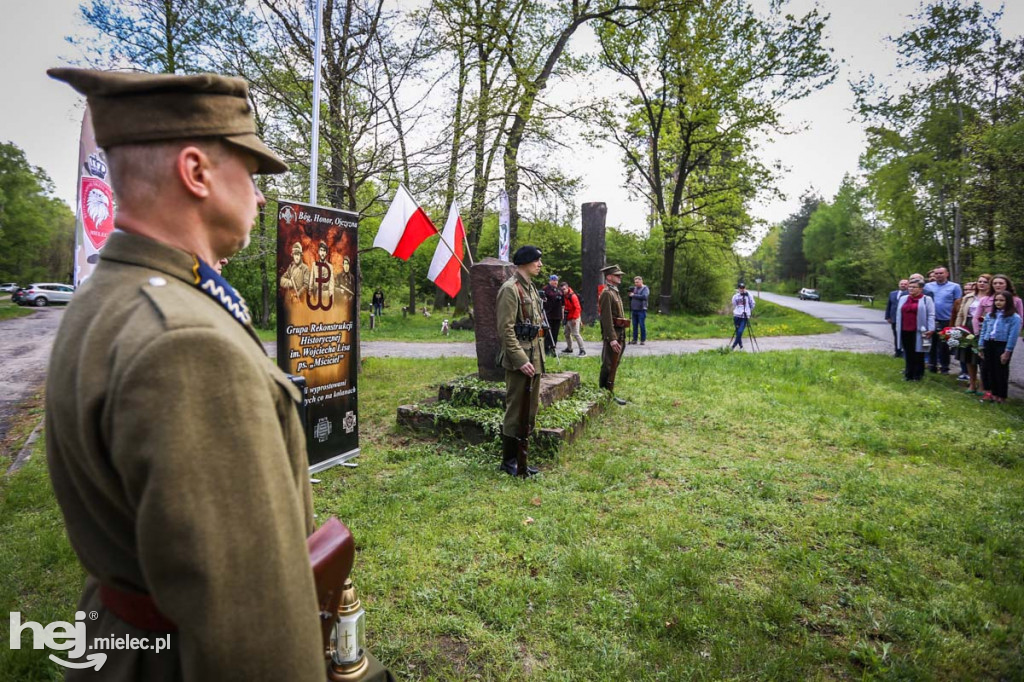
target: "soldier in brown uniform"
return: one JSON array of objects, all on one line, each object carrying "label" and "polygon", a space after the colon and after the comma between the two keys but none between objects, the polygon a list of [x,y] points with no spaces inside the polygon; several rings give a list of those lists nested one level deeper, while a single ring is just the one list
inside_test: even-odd
[{"label": "soldier in brown uniform", "polygon": [[[503,451],[501,469],[511,475],[518,474],[517,458],[519,439],[527,436],[535,422],[539,404],[540,378],[544,370],[544,347],[542,329],[544,312],[540,298],[531,280],[540,274],[542,265],[540,248],[524,245],[514,253],[513,262],[517,267],[516,273],[499,287],[496,302],[497,329],[500,346],[498,361],[505,370],[506,392],[506,409],[502,432]],[[524,434],[519,418],[529,399],[528,425]],[[538,471],[530,466],[527,473],[532,476]]]},{"label": "soldier in brown uniform", "polygon": [[96,637],[154,638],[172,632],[170,650],[109,650],[101,671],[67,669],[67,679],[105,680],[324,681],[325,668],[314,583],[305,541],[314,526],[303,431],[295,408],[300,394],[263,351],[243,300],[209,265],[245,246],[263,198],[251,174],[284,172],[287,166],[257,138],[244,80],[211,75],[180,76],[106,72],[62,68],[48,72],[88,96],[97,140],[108,156],[113,188],[118,198],[117,230],[109,239],[94,274],[83,284],[63,317],[50,362],[46,395],[46,435],[50,474],[72,546],[89,574],[79,608],[99,615],[85,621],[90,646]]},{"label": "soldier in brown uniform", "polygon": [[[602,273],[605,277],[605,287],[601,293],[598,304],[603,347],[602,354],[602,363],[599,379],[599,386],[614,393],[615,376],[619,360],[624,349],[626,330],[629,326],[629,319],[625,317],[623,306],[618,287],[621,283],[623,273],[616,264],[602,268]],[[614,396],[614,401],[620,405],[626,405],[626,400]]]}]

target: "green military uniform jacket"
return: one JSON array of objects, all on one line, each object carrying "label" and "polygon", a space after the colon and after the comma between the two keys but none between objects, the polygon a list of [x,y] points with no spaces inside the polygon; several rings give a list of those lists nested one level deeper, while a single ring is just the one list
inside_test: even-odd
[{"label": "green military uniform jacket", "polygon": [[126,624],[103,607],[96,592],[99,583],[151,595],[160,611],[178,625],[168,652],[112,650],[102,670],[67,671],[69,679],[138,680],[323,681],[324,667],[315,591],[305,540],[314,527],[303,430],[296,409],[299,392],[267,357],[252,328],[237,321],[225,308],[194,286],[193,256],[143,237],[116,231],[109,239],[95,273],[82,285],[63,317],[50,362],[46,396],[46,435],[50,474],[72,546],[90,575],[79,609],[99,612],[98,620],[85,620],[89,637],[125,636],[154,638],[154,633]]},{"label": "green military uniform jacket", "polygon": [[[514,326],[517,322],[528,321],[539,326],[542,324],[543,308],[538,294],[533,284],[521,276],[517,270],[514,276],[505,281],[499,289],[496,301],[496,314],[498,335],[501,346],[498,357],[499,364],[507,370],[517,370],[528,362],[532,362],[537,370],[538,374],[544,372],[544,351],[543,338],[538,335],[533,341],[516,339]],[[523,313],[524,309],[526,316],[524,320]]]},{"label": "green military uniform jacket", "polygon": [[625,318],[623,304],[617,287],[606,283],[605,287],[599,298],[599,311],[602,339],[606,343],[624,338],[625,332],[615,327],[613,323],[613,318]]}]

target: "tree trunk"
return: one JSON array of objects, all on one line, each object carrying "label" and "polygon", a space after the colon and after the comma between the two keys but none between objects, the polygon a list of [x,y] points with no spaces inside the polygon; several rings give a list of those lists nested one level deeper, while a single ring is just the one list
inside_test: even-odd
[{"label": "tree trunk", "polygon": [[666,235],[665,251],[664,255],[661,288],[658,305],[660,314],[669,314],[671,310],[673,279],[676,250],[676,243]]}]

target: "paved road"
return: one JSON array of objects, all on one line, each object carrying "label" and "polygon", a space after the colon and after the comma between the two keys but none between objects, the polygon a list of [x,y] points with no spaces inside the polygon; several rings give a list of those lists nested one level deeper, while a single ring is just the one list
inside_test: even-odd
[{"label": "paved road", "polygon": [[[16,405],[32,395],[42,384],[52,342],[64,307],[39,309],[30,316],[0,322],[0,412],[0,440],[6,435],[9,419]],[[758,338],[758,348],[763,351],[802,348],[877,353],[892,353],[891,327],[884,321],[884,308],[878,300],[873,308],[800,300],[794,297],[762,293],[761,298],[805,312],[840,325],[843,329],[838,333],[803,336]],[[430,358],[445,356],[475,357],[474,343],[426,343],[367,341],[361,347],[363,357],[397,357]],[[728,338],[684,341],[650,341],[645,346],[631,345],[627,346],[627,357],[636,356],[679,354],[720,347],[728,343]],[[1011,395],[1024,398],[1024,350],[1014,354],[1011,366]],[[592,361],[600,360],[600,342],[588,342],[586,348]],[[275,344],[269,343],[264,345],[272,356],[276,351]]]},{"label": "paved road", "polygon": [[0,322],[0,410],[0,441],[6,437],[10,419],[17,405],[28,398],[40,388],[45,378],[50,349],[65,307],[49,307],[35,310],[31,315]]}]

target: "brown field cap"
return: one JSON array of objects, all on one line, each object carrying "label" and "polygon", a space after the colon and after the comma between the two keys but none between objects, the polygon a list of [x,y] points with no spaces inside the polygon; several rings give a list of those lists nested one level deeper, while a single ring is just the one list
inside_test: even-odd
[{"label": "brown field cap", "polygon": [[248,97],[248,84],[242,79],[212,74],[183,75],[106,71],[72,68],[54,68],[46,71],[51,77],[66,82],[86,97],[90,108],[97,144],[105,148],[128,144],[170,140],[215,137],[251,153],[258,159],[258,173],[281,173],[289,170],[285,162],[259,139]]},{"label": "brown field cap", "polygon": [[604,276],[613,275],[624,275],[625,273],[616,265],[611,265],[604,267],[601,271]]}]

